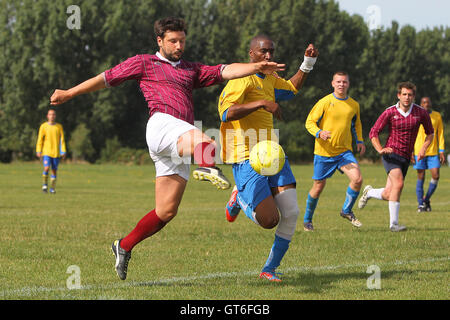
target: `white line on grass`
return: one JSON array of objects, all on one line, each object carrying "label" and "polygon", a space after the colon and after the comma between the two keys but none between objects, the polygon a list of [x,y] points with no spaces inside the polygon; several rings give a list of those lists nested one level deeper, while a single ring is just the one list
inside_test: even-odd
[{"label": "white line on grass", "polygon": [[[259,274],[259,269],[258,271],[226,272],[213,273],[202,275],[186,277],[176,277],[144,282],[138,282],[134,281],[117,283],[113,283],[102,285],[84,285],[79,289],[74,289],[70,290],[65,287],[52,288],[39,286],[33,287],[26,287],[19,289],[0,291],[0,297],[17,296],[32,296],[36,294],[49,292],[56,292],[58,291],[66,293],[79,290],[95,290],[118,289],[132,287],[140,287],[161,285],[213,279],[240,277],[243,276],[253,276]],[[364,263],[360,263],[358,264],[336,265],[309,267],[292,267],[283,269],[284,272],[314,272],[326,270],[344,269],[360,267],[366,267],[370,264]],[[378,263],[378,265],[401,265],[426,263],[446,261],[450,260],[450,257],[443,257],[439,258],[429,258],[417,260],[399,261],[384,263]]]}]

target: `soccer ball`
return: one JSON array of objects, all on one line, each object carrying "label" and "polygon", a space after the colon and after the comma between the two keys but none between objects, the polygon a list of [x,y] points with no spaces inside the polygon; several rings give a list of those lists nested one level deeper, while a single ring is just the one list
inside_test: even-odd
[{"label": "soccer ball", "polygon": [[267,176],[272,176],[280,172],[284,165],[285,161],[285,154],[283,148],[277,143],[273,141],[269,140],[264,140],[256,144],[251,150],[249,160],[252,167],[256,172],[262,175]]}]

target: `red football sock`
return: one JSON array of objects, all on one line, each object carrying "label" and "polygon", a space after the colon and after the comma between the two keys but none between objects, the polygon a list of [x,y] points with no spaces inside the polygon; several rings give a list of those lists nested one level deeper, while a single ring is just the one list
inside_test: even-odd
[{"label": "red football sock", "polygon": [[131,251],[136,244],[149,237],[161,230],[166,224],[166,222],[164,222],[156,215],[156,211],[152,210],[139,221],[134,229],[124,238],[120,241],[120,245],[123,249],[127,251]]},{"label": "red football sock", "polygon": [[197,144],[194,149],[194,159],[196,163],[197,164],[202,167],[211,167],[215,166],[215,145],[212,143],[207,142],[204,142]]}]

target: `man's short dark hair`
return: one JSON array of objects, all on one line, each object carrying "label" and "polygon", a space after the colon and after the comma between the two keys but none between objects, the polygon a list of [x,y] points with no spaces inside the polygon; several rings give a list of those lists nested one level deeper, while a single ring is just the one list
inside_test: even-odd
[{"label": "man's short dark hair", "polygon": [[156,37],[159,37],[164,38],[164,34],[168,31],[184,31],[187,36],[187,28],[184,20],[180,18],[174,17],[168,17],[166,18],[160,19],[155,22],[154,26],[154,30]]},{"label": "man's short dark hair", "polygon": [[398,91],[398,94],[400,94],[403,88],[405,88],[411,90],[412,90],[414,95],[416,94],[416,87],[412,82],[406,81],[408,82],[400,82],[397,87]]},{"label": "man's short dark hair", "polygon": [[333,75],[333,79],[335,75],[345,76],[349,77],[348,73],[346,71],[340,70],[341,71],[336,71]]}]

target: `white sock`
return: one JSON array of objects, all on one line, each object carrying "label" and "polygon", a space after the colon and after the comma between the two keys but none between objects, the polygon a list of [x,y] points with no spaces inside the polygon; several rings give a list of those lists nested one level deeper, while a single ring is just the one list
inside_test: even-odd
[{"label": "white sock", "polygon": [[384,188],[381,188],[377,189],[373,189],[369,190],[367,194],[368,198],[374,198],[379,200],[383,200],[382,195]]},{"label": "white sock", "polygon": [[392,227],[394,225],[398,225],[399,214],[400,202],[396,201],[389,201],[389,205],[390,221],[390,227]]}]

